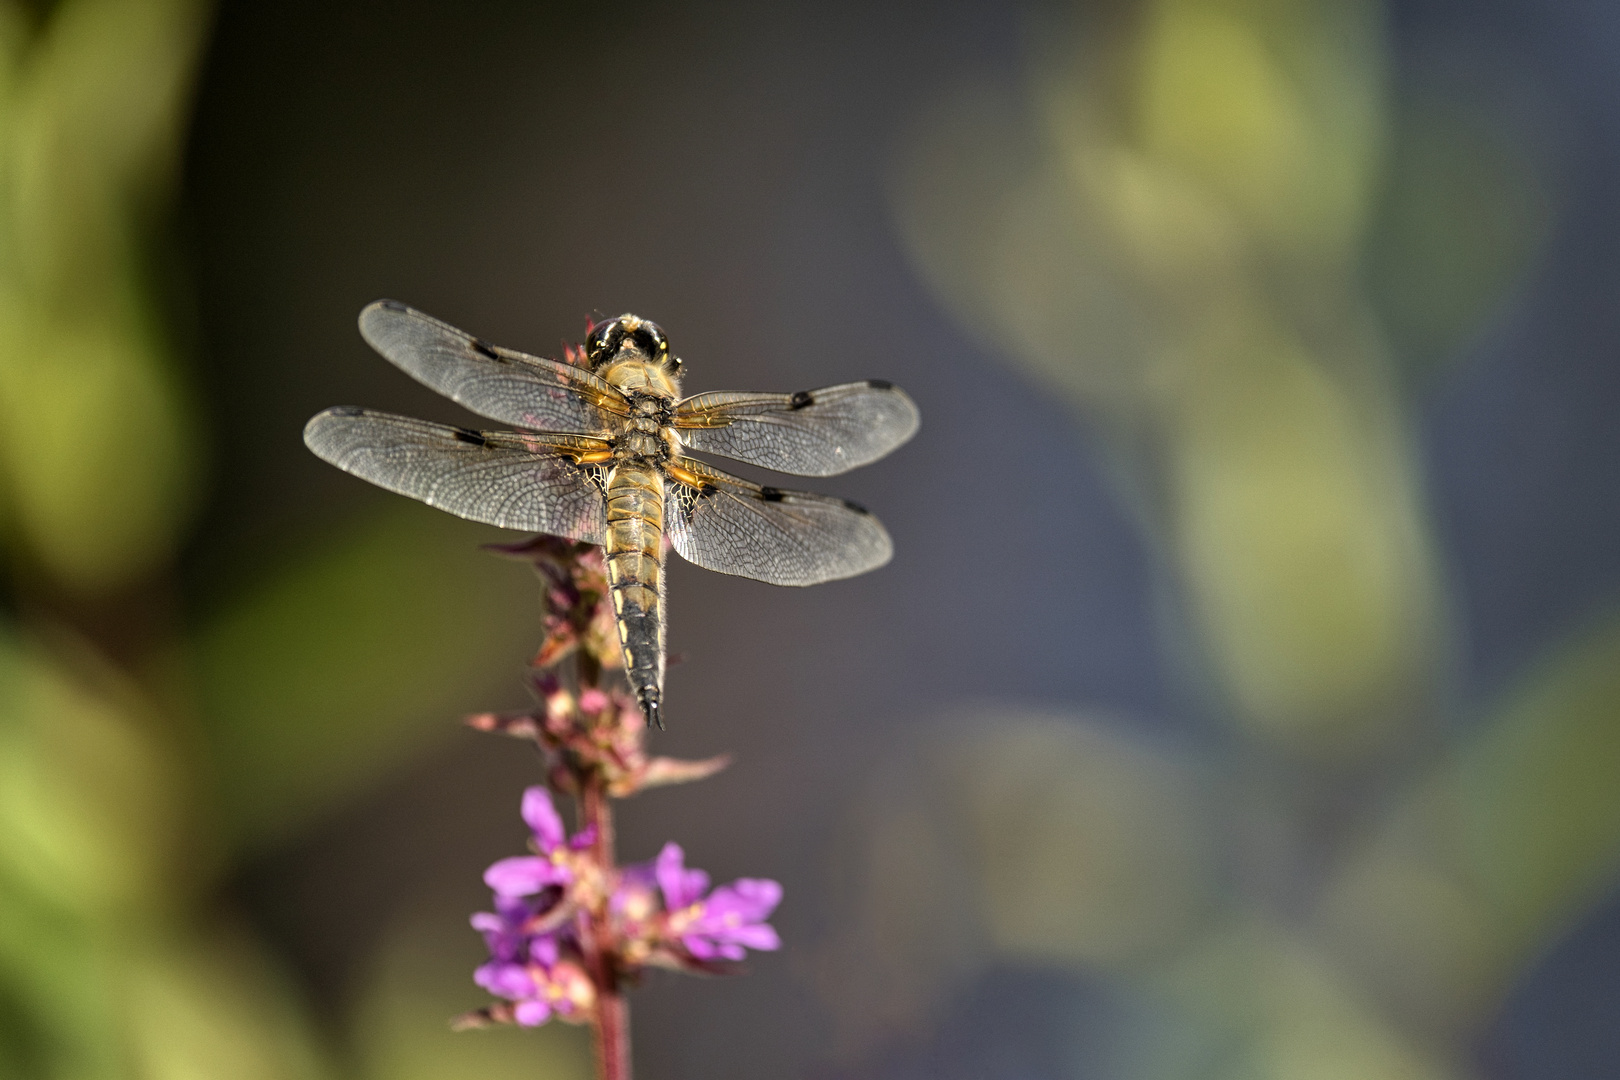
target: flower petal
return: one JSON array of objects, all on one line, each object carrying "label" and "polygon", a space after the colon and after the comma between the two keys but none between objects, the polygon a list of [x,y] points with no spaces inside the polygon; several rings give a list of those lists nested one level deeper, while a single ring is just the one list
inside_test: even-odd
[{"label": "flower petal", "polygon": [[737,927],[728,931],[724,936],[728,940],[758,951],[773,951],[781,948],[781,941],[776,931],[768,923],[755,923]]},{"label": "flower petal", "polygon": [[507,923],[496,916],[486,913],[477,913],[470,920],[474,928],[481,932],[492,960],[506,962],[518,960],[523,937]]},{"label": "flower petal", "polygon": [[687,905],[681,900],[682,890],[682,877],[684,870],[684,853],[682,848],[671,840],[665,844],[656,859],[654,868],[657,881],[664,896],[666,907],[673,910]]},{"label": "flower petal", "polygon": [[712,942],[706,938],[698,935],[689,935],[682,938],[681,942],[692,955],[701,960],[713,959],[718,954],[718,947]]},{"label": "flower petal", "polygon": [[527,1027],[535,1027],[546,1023],[550,1018],[552,1010],[547,1002],[534,1000],[526,1000],[518,1003],[514,1009],[514,1018],[519,1025]]},{"label": "flower petal", "polygon": [[728,885],[717,888],[705,902],[702,923],[707,925],[732,915],[742,922],[759,922],[768,917],[780,902],[782,891],[780,884],[768,879],[740,879]]},{"label": "flower petal", "polygon": [[541,935],[529,939],[529,957],[531,961],[549,968],[557,963],[559,954],[559,947],[556,938],[550,935]]},{"label": "flower petal", "polygon": [[533,916],[534,912],[529,902],[518,897],[497,894],[494,899],[494,904],[497,914],[514,928],[520,927]]},{"label": "flower petal", "polygon": [[708,875],[700,870],[687,870],[684,866],[684,853],[680,846],[673,842],[667,842],[657,858],[655,868],[656,877],[664,896],[666,910],[673,912],[689,906],[700,898],[708,886]]},{"label": "flower petal", "polygon": [[532,856],[518,856],[500,860],[489,867],[484,874],[485,884],[502,897],[519,897],[538,893],[548,885],[566,883],[570,876],[567,871],[543,858]]},{"label": "flower petal", "polygon": [[521,808],[522,817],[532,830],[541,851],[549,852],[564,844],[565,831],[560,817],[556,810],[546,789],[540,786],[531,786],[524,791]]},{"label": "flower petal", "polygon": [[526,968],[519,964],[492,961],[475,969],[474,980],[476,984],[497,996],[515,1000],[531,997],[538,992],[538,988]]}]

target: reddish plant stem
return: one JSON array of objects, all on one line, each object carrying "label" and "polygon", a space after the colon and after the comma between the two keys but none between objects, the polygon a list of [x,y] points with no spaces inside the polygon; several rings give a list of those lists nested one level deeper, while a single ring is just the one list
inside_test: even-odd
[{"label": "reddish plant stem", "polygon": [[[631,1080],[628,1003],[617,981],[605,909],[590,914],[589,951],[587,958],[598,995],[593,1030],[599,1080]],[[593,775],[583,786],[580,797],[582,828],[594,829],[593,854],[604,875],[611,875],[615,865],[614,823],[611,802],[600,776]]]}]

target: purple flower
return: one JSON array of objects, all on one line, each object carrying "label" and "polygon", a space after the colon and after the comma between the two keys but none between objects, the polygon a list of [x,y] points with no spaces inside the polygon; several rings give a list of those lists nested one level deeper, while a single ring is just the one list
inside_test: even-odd
[{"label": "purple flower", "polygon": [[[492,959],[474,972],[475,983],[497,996],[520,1002],[537,998],[540,993],[540,985],[535,976],[537,967],[542,971],[556,963],[558,955],[557,942],[551,935],[535,935],[528,930],[535,917],[535,911],[526,900],[497,894],[495,900],[496,913],[478,912],[471,917],[471,925],[483,934]],[[542,1017],[533,1023],[544,1022]]]},{"label": "purple flower", "polygon": [[543,912],[538,912],[526,899],[496,895],[494,913],[482,912],[472,915],[470,924],[484,935],[492,959],[474,971],[474,981],[490,993],[513,1002],[511,1018],[523,1026],[539,1026],[555,1015],[571,1019],[590,1009],[595,993],[579,965],[560,957],[560,933],[536,933],[533,928],[542,921]]},{"label": "purple flower", "polygon": [[560,960],[550,965],[532,964],[528,966],[488,964],[478,969],[474,979],[491,994],[513,1001],[511,1016],[520,1026],[540,1026],[555,1015],[570,1020],[577,1020],[588,1014],[595,998],[594,987],[582,969],[572,961]]},{"label": "purple flower", "polygon": [[521,806],[522,816],[533,832],[533,846],[538,855],[512,857],[500,860],[486,869],[484,881],[499,897],[520,897],[533,895],[552,885],[568,886],[575,878],[571,855],[589,845],[590,837],[583,833],[568,842],[562,821],[551,801],[549,793],[543,787],[535,786],[525,790]]},{"label": "purple flower", "polygon": [[781,940],[766,920],[781,900],[782,888],[777,882],[766,879],[740,879],[704,897],[710,881],[705,872],[684,867],[684,851],[672,841],[664,846],[655,863],[655,873],[668,915],[668,931],[698,960],[720,959],[742,960],[746,948],[764,951],[779,949]]}]

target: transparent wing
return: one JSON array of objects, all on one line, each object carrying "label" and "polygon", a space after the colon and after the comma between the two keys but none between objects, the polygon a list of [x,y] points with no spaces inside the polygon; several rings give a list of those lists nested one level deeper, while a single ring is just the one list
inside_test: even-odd
[{"label": "transparent wing", "polygon": [[675,550],[688,561],[705,568],[780,585],[809,585],[857,575],[884,565],[892,556],[892,541],[878,520],[856,504],[826,496],[761,487],[682,457],[675,469],[701,482],[693,485],[671,476],[666,497],[665,528]]},{"label": "transparent wing", "polygon": [[876,460],[912,438],[919,426],[917,407],[902,390],[878,379],[789,394],[704,393],[678,403],[673,424],[683,445],[789,474],[809,476],[832,476]]},{"label": "transparent wing", "polygon": [[341,407],[326,410],[310,420],[303,433],[308,447],[321,458],[352,474],[391,491],[411,497],[464,518],[508,528],[545,533],[598,544],[603,542],[605,506],[600,469],[576,464],[573,455],[607,449],[603,441],[572,435],[472,431],[358,408]]},{"label": "transparent wing", "polygon": [[612,428],[604,413],[628,413],[623,397],[611,385],[584,369],[494,346],[397,301],[383,300],[368,305],[359,316],[360,333],[375,350],[416,379],[481,416],[527,428],[589,434],[606,433]]}]

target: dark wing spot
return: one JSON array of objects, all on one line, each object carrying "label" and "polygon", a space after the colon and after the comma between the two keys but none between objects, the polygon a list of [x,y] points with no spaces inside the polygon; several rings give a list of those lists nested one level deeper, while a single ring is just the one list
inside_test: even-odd
[{"label": "dark wing spot", "polygon": [[455,428],[453,432],[455,438],[459,441],[476,446],[484,446],[488,440],[481,433],[469,429]]},{"label": "dark wing spot", "polygon": [[808,391],[795,392],[791,397],[790,402],[790,408],[794,410],[799,410],[814,404],[814,398],[812,393]]},{"label": "dark wing spot", "polygon": [[697,489],[697,493],[701,496],[705,497],[714,495],[719,490],[713,483],[704,483],[701,487]]},{"label": "dark wing spot", "polygon": [[768,486],[763,486],[760,490],[760,496],[763,501],[770,502],[781,502],[784,498],[784,493],[779,489]]},{"label": "dark wing spot", "polygon": [[500,360],[500,357],[493,347],[481,339],[474,338],[472,342],[473,349],[482,355],[492,360]]},{"label": "dark wing spot", "polygon": [[332,415],[343,416],[360,416],[365,415],[366,411],[363,407],[351,406],[339,406],[328,409],[327,412]]},{"label": "dark wing spot", "polygon": [[867,384],[870,388],[885,391],[894,389],[894,384],[890,381],[879,379],[868,379]]},{"label": "dark wing spot", "polygon": [[404,312],[410,310],[408,305],[396,300],[388,299],[378,301],[385,309]]},{"label": "dark wing spot", "polygon": [[846,508],[858,514],[865,516],[869,516],[870,512],[862,505],[849,500],[843,500],[843,503]]}]

